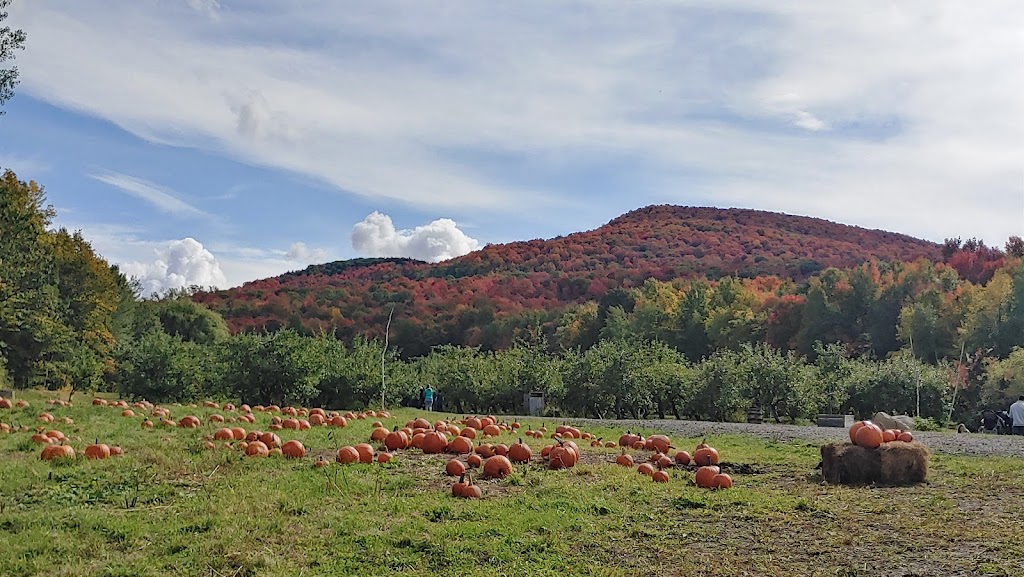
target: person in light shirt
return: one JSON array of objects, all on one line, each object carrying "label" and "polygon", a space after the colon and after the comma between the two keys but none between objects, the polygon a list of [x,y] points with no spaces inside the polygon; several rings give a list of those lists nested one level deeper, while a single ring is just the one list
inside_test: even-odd
[{"label": "person in light shirt", "polygon": [[1024,435],[1024,395],[1021,395],[1018,400],[1010,406],[1009,413],[1012,420],[1012,431],[1013,435]]}]

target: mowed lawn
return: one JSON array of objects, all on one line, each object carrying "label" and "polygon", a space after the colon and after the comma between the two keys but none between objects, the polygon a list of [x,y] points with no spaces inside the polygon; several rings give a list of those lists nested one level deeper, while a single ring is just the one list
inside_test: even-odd
[{"label": "mowed lawn", "polygon": [[[822,575],[835,576],[1014,575],[1024,566],[1024,463],[1015,458],[932,455],[928,484],[907,488],[853,488],[822,485],[817,475],[818,445],[777,443],[744,436],[708,437],[735,480],[732,490],[712,491],[694,487],[692,469],[672,470],[666,485],[614,464],[618,449],[593,448],[583,441],[584,461],[572,470],[547,471],[538,455],[548,440],[525,439],[534,447],[535,462],[502,481],[481,480],[483,500],[453,499],[443,468],[448,457],[400,450],[389,465],[337,465],[333,458],[339,446],[368,441],[373,419],[352,421],[346,428],[316,427],[307,431],[276,431],[283,440],[300,439],[313,455],[327,455],[332,465],[314,469],[312,455],[300,460],[243,457],[238,451],[204,449],[205,438],[219,426],[206,421],[214,409],[168,406],[174,419],[191,414],[204,420],[201,429],[141,428],[142,417],[122,418],[120,409],[90,406],[90,397],[79,395],[71,408],[45,406],[46,395],[28,392],[29,409],[0,410],[0,422],[37,428],[36,416],[44,410],[75,423],[46,425],[68,434],[79,456],[72,462],[44,462],[28,431],[0,435],[0,575],[5,577],[83,575],[309,576],[316,575],[668,575]],[[84,447],[95,440],[125,448],[125,456],[102,461],[85,460]],[[383,423],[390,428],[425,413],[401,410]],[[257,423],[245,429],[267,431],[271,416],[256,412]],[[589,429],[604,439],[618,439],[623,429]],[[522,420],[523,426],[555,428],[554,420]],[[700,439],[673,439],[674,445],[691,452]],[[511,444],[517,438],[507,434],[496,441]],[[650,453],[632,451],[638,461]]]}]

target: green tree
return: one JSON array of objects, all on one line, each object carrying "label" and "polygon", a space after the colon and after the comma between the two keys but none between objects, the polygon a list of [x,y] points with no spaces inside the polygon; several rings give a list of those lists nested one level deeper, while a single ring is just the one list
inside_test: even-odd
[{"label": "green tree", "polygon": [[985,379],[982,388],[981,401],[986,408],[998,410],[1004,410],[1024,393],[1024,348],[1017,347],[1013,349],[1006,359],[988,359],[986,363]]},{"label": "green tree", "polygon": [[211,358],[207,349],[162,332],[153,332],[119,347],[117,357],[119,390],[121,395],[131,398],[148,400],[152,402],[189,402],[204,396],[213,396],[217,391],[211,387]]},{"label": "green tree", "polygon": [[[23,30],[12,30],[8,25],[0,29],[0,65],[14,58],[16,50],[23,49],[26,36]],[[15,88],[19,82],[19,72],[16,66],[8,68],[0,68],[0,106],[13,97]],[[4,21],[8,16],[6,8],[10,5],[12,0],[0,0],[0,22]],[[4,111],[0,110],[0,115],[4,115]]]},{"label": "green tree", "polygon": [[324,355],[323,347],[313,339],[305,337],[290,329],[271,334],[241,334],[224,341],[221,351],[221,362],[224,369],[225,386],[241,401],[256,404],[305,404],[320,394],[320,386],[326,375],[328,364]]}]

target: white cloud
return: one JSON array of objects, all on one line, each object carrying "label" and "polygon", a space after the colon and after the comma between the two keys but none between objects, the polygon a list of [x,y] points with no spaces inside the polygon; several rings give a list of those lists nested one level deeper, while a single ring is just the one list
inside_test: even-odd
[{"label": "white cloud", "polygon": [[225,287],[227,280],[216,257],[199,242],[192,238],[185,238],[168,242],[161,247],[154,250],[154,260],[145,262],[128,262],[122,264],[121,269],[127,276],[138,278],[143,287],[143,295],[148,296],[154,293],[162,293],[169,289],[175,289],[198,285],[204,287]]},{"label": "white cloud", "polygon": [[196,216],[209,217],[210,215],[178,198],[175,192],[145,180],[135,177],[115,172],[108,172],[89,176],[93,179],[112,186],[124,192],[148,202],[164,212],[182,216]]},{"label": "white cloud", "polygon": [[407,257],[430,262],[437,262],[460,256],[481,248],[480,243],[460,230],[453,220],[443,218],[410,230],[397,230],[389,216],[376,211],[352,227],[352,246],[357,252],[373,257]]},{"label": "white cloud", "polygon": [[285,256],[288,260],[298,262],[304,264],[318,264],[328,257],[328,251],[321,248],[311,248],[302,242],[296,242],[291,245]]},{"label": "white cloud", "polygon": [[[98,116],[152,141],[203,148],[253,164],[289,170],[357,195],[438,208],[550,215],[537,207],[566,199],[588,208],[601,205],[588,188],[522,177],[517,163],[538,164],[559,176],[563,168],[620,165],[621,194],[641,203],[704,200],[721,206],[738,205],[809,214],[938,239],[948,235],[979,236],[997,244],[1020,229],[1021,160],[1024,154],[1024,75],[1017,74],[1024,59],[1024,2],[991,0],[982,11],[970,3],[868,0],[850,3],[761,0],[551,3],[547,0],[524,1],[503,9],[490,3],[451,3],[439,12],[435,4],[380,1],[352,5],[330,1],[231,4],[231,18],[189,19],[160,2],[132,3],[113,13],[81,0],[13,3],[11,20],[33,37],[18,61],[23,73],[21,91],[54,104]],[[223,9],[216,2],[189,0],[194,9]]]}]

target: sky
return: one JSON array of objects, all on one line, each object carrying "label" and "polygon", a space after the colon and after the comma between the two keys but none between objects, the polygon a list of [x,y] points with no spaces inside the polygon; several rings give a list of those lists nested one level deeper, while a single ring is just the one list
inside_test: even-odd
[{"label": "sky", "polygon": [[15,0],[6,24],[27,32],[26,49],[15,56],[22,80],[0,119],[0,166],[43,185],[59,216],[54,224],[81,231],[99,253],[141,281],[146,294],[194,284],[226,288],[322,262],[365,256],[405,256],[438,262],[496,243],[558,236],[595,228],[630,210],[653,204],[752,208],[811,216],[933,240],[977,237],[996,247],[1024,229],[1024,4],[1016,0],[975,3],[930,0],[833,2],[769,0],[661,0],[523,1],[135,0],[112,5],[98,0]]}]

